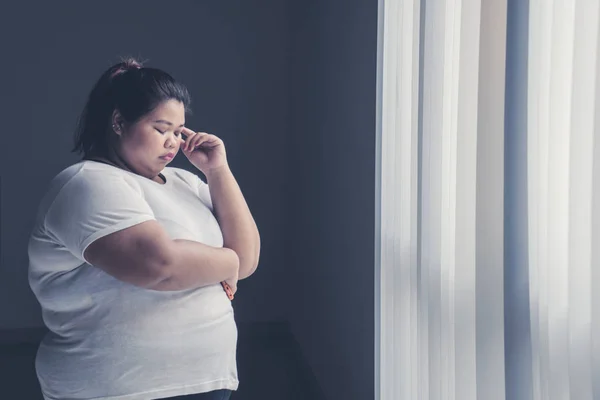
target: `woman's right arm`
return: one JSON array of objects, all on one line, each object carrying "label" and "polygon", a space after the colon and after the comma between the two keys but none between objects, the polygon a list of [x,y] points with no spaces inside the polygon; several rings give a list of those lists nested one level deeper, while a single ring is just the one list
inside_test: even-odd
[{"label": "woman's right arm", "polygon": [[233,250],[226,248],[213,247],[194,241],[171,239],[157,221],[150,220],[108,235],[96,240],[87,247],[83,256],[87,262],[101,269],[117,279],[137,286],[159,291],[175,291],[196,288],[219,283],[235,276],[239,268],[239,258]]}]

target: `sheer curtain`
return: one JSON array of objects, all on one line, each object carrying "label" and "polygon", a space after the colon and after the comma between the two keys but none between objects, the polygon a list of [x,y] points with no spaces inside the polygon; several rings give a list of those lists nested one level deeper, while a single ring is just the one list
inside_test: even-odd
[{"label": "sheer curtain", "polygon": [[600,0],[493,0],[379,0],[379,32],[377,196],[376,363],[376,399],[600,399],[600,196],[600,154],[597,129],[599,18]]}]

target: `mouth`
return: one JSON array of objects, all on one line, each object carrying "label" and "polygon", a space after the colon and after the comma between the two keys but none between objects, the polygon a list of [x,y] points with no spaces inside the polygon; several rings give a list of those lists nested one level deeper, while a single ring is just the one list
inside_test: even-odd
[{"label": "mouth", "polygon": [[174,153],[169,153],[165,155],[158,157],[164,160],[169,161],[173,159],[175,155]]}]

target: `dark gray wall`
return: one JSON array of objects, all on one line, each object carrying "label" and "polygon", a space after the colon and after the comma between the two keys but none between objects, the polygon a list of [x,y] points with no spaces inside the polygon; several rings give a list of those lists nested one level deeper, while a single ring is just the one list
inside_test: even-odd
[{"label": "dark gray wall", "polygon": [[[2,112],[2,138],[6,150],[1,160],[0,329],[42,326],[37,303],[28,287],[26,246],[34,211],[49,179],[78,158],[69,153],[74,122],[95,79],[121,55],[132,55],[151,60],[148,65],[165,69],[189,86],[194,98],[194,115],[188,118],[188,126],[220,135],[226,141],[230,162],[260,228],[263,242],[261,263],[257,274],[241,283],[235,306],[238,321],[287,319],[328,399],[373,399],[374,351],[374,239],[377,13],[377,0],[258,0],[251,2],[239,0],[224,2],[177,2],[167,7],[164,2],[89,2],[61,1],[60,6],[39,2],[34,15],[26,4],[2,14],[7,21],[0,25],[0,38],[5,55],[0,71],[6,77],[0,105]],[[179,155],[172,165],[192,169],[185,158]]]},{"label": "dark gray wall", "polygon": [[287,235],[289,239],[289,280],[286,284],[290,303],[289,316],[292,328],[328,399],[365,400],[374,398],[374,238],[377,27],[377,0],[308,0],[291,2],[292,50],[292,98],[290,150],[291,168],[289,199],[291,210]]},{"label": "dark gray wall", "polygon": [[[237,321],[275,320],[284,318],[285,308],[278,283],[285,280],[284,238],[286,165],[284,152],[289,120],[289,77],[288,60],[289,46],[287,2],[272,0],[239,1],[184,1],[168,3],[162,1],[126,2],[119,1],[85,2],[74,1],[21,3],[2,5],[0,31],[2,54],[1,136],[3,148],[0,164],[1,191],[0,329],[42,326],[39,306],[27,283],[27,242],[35,210],[49,180],[62,169],[78,160],[78,156],[70,152],[75,121],[93,84],[104,70],[125,55],[140,56],[148,65],[164,69],[189,86],[192,95],[194,115],[188,118],[187,125],[193,129],[211,132],[223,138],[226,143],[230,163],[256,219],[262,235],[262,255],[259,269],[253,277],[239,284],[240,291],[235,301]],[[195,170],[182,154],[171,165]]]}]

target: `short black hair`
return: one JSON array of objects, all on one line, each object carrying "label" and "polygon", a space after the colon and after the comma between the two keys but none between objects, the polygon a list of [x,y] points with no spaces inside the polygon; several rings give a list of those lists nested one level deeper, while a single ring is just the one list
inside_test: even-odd
[{"label": "short black hair", "polygon": [[186,87],[177,81],[169,74],[159,69],[143,67],[141,63],[132,58],[126,58],[121,62],[112,66],[102,74],[90,93],[86,104],[78,120],[74,139],[75,145],[72,152],[83,153],[83,159],[95,156],[106,156],[109,149],[109,136],[112,132],[112,116],[115,109],[119,111],[126,123],[132,124],[138,121],[145,115],[153,110],[164,101],[174,99],[183,103],[186,113],[190,113],[191,97]]}]

